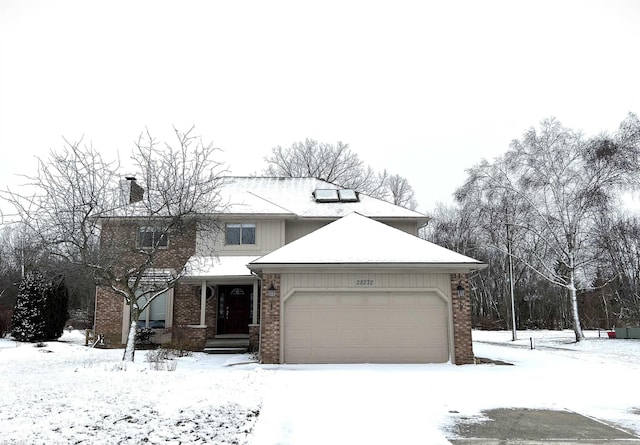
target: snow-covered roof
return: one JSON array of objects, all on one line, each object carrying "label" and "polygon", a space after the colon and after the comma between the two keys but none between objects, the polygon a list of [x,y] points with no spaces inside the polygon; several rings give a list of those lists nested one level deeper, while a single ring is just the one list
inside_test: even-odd
[{"label": "snow-covered roof", "polygon": [[259,270],[268,265],[312,265],[327,264],[342,265],[346,264],[355,265],[411,265],[439,267],[456,267],[466,269],[481,269],[487,266],[481,262],[432,243],[354,212],[276,250],[253,261],[249,265],[250,269]]},{"label": "snow-covered roof", "polygon": [[305,218],[339,218],[354,212],[374,218],[381,219],[416,219],[426,223],[429,218],[425,215],[360,193],[358,202],[316,202],[313,196],[314,191],[320,189],[342,189],[337,186],[328,182],[313,178],[253,177],[227,177],[221,192],[223,204],[229,204],[226,213],[237,214],[270,214],[295,216]]},{"label": "snow-covered roof", "polygon": [[[357,201],[319,202],[313,196],[314,191],[331,189],[342,190],[337,185],[313,178],[257,177],[238,177],[231,176],[223,178],[219,192],[221,213],[231,215],[256,215],[275,216],[285,218],[337,219],[354,211],[379,220],[412,220],[425,225],[431,219],[425,215],[361,193],[357,193]],[[100,216],[102,218],[116,217],[123,218],[138,218],[150,216],[145,202],[138,202],[117,208]],[[166,209],[152,212],[157,217],[167,216]],[[161,200],[157,207],[162,207]]]},{"label": "snow-covered roof", "polygon": [[258,257],[254,256],[194,256],[190,258],[185,266],[185,277],[195,278],[194,277],[202,278],[251,276],[251,272],[246,265]]}]

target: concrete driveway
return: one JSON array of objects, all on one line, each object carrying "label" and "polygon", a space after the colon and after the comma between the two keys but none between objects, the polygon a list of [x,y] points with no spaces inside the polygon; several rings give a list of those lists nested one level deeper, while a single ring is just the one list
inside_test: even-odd
[{"label": "concrete driveway", "polygon": [[450,439],[451,443],[457,445],[510,445],[523,445],[546,444],[552,443],[565,445],[606,444],[613,444],[640,445],[640,437],[615,426],[568,411],[513,409],[495,409],[482,413],[489,419],[483,422],[472,421],[462,417],[451,431],[460,438]]}]

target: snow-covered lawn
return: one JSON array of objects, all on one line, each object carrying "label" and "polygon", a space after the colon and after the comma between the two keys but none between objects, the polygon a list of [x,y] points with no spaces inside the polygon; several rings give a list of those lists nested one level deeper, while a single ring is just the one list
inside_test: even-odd
[{"label": "snow-covered lawn", "polygon": [[[65,333],[62,339],[41,348],[0,339],[0,443],[52,444],[65,443],[158,443],[271,444],[447,444],[452,437],[452,425],[459,420],[479,417],[484,409],[507,407],[544,408],[576,411],[640,434],[640,340],[611,340],[588,331],[588,342],[572,343],[572,331],[545,331],[517,332],[520,340],[512,342],[510,332],[475,332],[474,349],[476,356],[511,362],[514,366],[492,365],[292,365],[272,366],[244,363],[251,357],[197,354],[176,359],[176,370],[152,370],[145,351],[137,351],[136,362],[120,370],[122,350],[103,350],[84,347],[80,332]],[[535,337],[536,350],[530,350],[530,337]]]}]

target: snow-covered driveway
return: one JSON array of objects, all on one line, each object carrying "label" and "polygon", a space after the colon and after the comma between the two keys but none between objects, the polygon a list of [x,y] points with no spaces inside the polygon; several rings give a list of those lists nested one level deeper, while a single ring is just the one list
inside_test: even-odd
[{"label": "snow-covered driveway", "polygon": [[439,429],[447,414],[447,402],[443,405],[448,384],[460,370],[450,365],[358,365],[342,366],[334,365],[304,366],[282,366],[276,371],[263,399],[263,408],[251,443],[256,445],[279,444],[379,444],[400,443],[404,444],[447,443]]},{"label": "snow-covered driveway", "polygon": [[[640,369],[640,341],[598,338],[598,332],[588,332],[589,341],[578,344],[572,343],[572,331],[555,332],[519,332],[521,340],[512,343],[510,332],[474,332],[474,349],[477,356],[508,361],[515,366],[489,365],[466,366],[440,365],[286,365],[262,368],[273,373],[263,397],[262,411],[254,432],[251,444],[387,444],[392,443],[415,444],[447,444],[453,435],[451,426],[459,419],[480,418],[482,411],[495,408],[531,408],[574,411],[640,433],[640,387],[636,384]],[[538,349],[530,350],[531,336]]]}]

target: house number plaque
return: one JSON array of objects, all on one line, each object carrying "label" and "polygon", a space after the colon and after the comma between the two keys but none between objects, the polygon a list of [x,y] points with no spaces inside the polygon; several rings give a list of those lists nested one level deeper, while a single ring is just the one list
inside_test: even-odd
[{"label": "house number plaque", "polygon": [[356,282],[356,286],[365,287],[370,287],[374,286],[374,280],[370,279],[357,279]]}]

